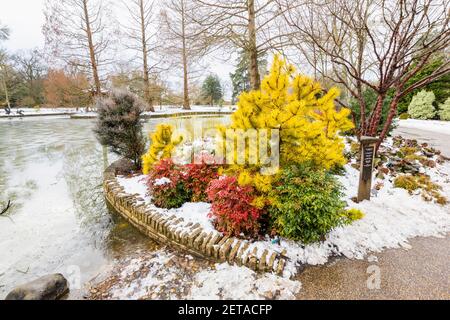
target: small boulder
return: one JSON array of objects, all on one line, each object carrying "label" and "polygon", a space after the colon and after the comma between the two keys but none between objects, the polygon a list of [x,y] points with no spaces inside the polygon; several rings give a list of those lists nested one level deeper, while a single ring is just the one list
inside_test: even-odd
[{"label": "small boulder", "polygon": [[69,290],[67,281],[62,274],[50,274],[52,275],[47,275],[25,284],[19,286],[15,288],[6,296],[5,300],[56,300],[60,298],[66,294]]}]

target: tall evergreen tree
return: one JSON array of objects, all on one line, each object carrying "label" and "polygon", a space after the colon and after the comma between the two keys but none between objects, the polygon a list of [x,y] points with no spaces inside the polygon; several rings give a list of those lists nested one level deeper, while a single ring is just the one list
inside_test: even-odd
[{"label": "tall evergreen tree", "polygon": [[[230,76],[232,83],[233,88],[232,97],[232,102],[234,105],[237,101],[237,97],[244,91],[249,91],[251,88],[249,69],[250,61],[248,54],[242,50],[237,60],[237,65],[234,73],[231,73]],[[259,74],[263,76],[265,75],[267,68],[267,61],[265,57],[260,57],[258,62],[259,70]]]},{"label": "tall evergreen tree", "polygon": [[223,97],[223,92],[220,80],[217,75],[208,75],[204,81],[202,88],[202,93],[204,97],[208,100],[211,106],[216,102],[220,101]]}]

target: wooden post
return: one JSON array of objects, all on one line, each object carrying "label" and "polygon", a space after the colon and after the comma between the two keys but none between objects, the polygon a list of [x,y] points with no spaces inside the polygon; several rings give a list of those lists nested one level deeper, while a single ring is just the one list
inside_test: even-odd
[{"label": "wooden post", "polygon": [[370,200],[370,196],[372,176],[373,167],[375,155],[376,145],[379,139],[375,137],[362,136],[360,139],[360,156],[361,160],[360,165],[360,175],[358,191],[357,201]]}]

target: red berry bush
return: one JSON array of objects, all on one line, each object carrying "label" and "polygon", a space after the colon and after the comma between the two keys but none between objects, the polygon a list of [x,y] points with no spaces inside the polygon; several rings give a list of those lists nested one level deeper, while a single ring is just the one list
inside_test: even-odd
[{"label": "red berry bush", "polygon": [[236,177],[223,177],[211,182],[207,190],[208,197],[212,204],[210,216],[215,217],[216,229],[227,235],[234,236],[239,236],[243,234],[248,237],[257,237],[260,230],[260,219],[263,214],[263,210],[250,205],[255,197],[255,189],[251,186],[239,186]]}]

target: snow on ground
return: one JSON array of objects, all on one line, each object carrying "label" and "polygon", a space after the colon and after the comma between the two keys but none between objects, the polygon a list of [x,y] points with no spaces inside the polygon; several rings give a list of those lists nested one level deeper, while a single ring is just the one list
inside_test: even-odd
[{"label": "snow on ground", "polygon": [[234,266],[224,263],[210,266],[200,265],[192,256],[180,254],[175,255],[163,249],[149,254],[143,252],[122,262],[111,271],[111,277],[107,278],[105,282],[101,283],[94,292],[100,291],[108,293],[101,298],[116,299],[228,299],[293,299],[295,294],[301,289],[300,281],[294,281],[271,274],[259,274],[247,268]]},{"label": "snow on ground", "polygon": [[199,272],[195,277],[195,282],[187,299],[228,299],[238,300],[245,299],[256,300],[260,299],[273,298],[275,293],[279,293],[278,299],[286,300],[295,298],[295,294],[301,290],[301,283],[298,281],[294,281],[271,274],[267,273],[260,275],[245,267],[231,266],[225,263],[215,265],[215,270],[207,270]]},{"label": "snow on ground", "polygon": [[151,202],[151,197],[147,194],[146,177],[143,175],[137,175],[132,177],[116,177],[119,184],[124,187],[124,193],[133,195],[134,194],[138,194],[140,198],[144,199],[145,204],[159,213],[169,217],[175,215],[183,218],[184,222],[179,224],[178,228],[182,228],[191,222],[194,224],[198,222],[206,232],[216,232],[214,228],[211,220],[208,216],[211,206],[209,203],[198,202],[196,203],[185,203],[182,207],[174,209],[164,209],[154,206]]},{"label": "snow on ground", "polygon": [[422,130],[436,132],[450,135],[450,121],[428,120],[407,119],[405,120],[399,120],[398,123],[399,128],[409,128]]},{"label": "snow on ground", "polygon": [[[345,190],[345,198],[349,208],[358,208],[364,212],[365,216],[352,224],[336,228],[328,234],[325,241],[309,245],[282,239],[280,244],[274,243],[268,238],[264,241],[252,242],[246,251],[251,252],[257,246],[259,257],[265,249],[281,252],[286,248],[288,260],[285,269],[285,276],[293,276],[297,271],[297,267],[303,264],[317,265],[326,263],[331,256],[344,256],[351,259],[363,259],[369,252],[379,252],[384,249],[401,247],[408,248],[408,239],[418,236],[441,236],[450,231],[450,205],[443,206],[436,203],[424,201],[419,192],[411,196],[406,190],[393,187],[392,177],[388,176],[383,180],[374,179],[373,185],[381,181],[384,185],[379,191],[373,190],[371,201],[356,203],[351,200],[357,193],[359,172],[349,164],[345,166],[346,175],[338,177]],[[170,216],[174,214],[185,219],[185,223],[179,225],[181,229],[190,222],[199,223],[207,232],[214,231],[212,222],[208,215],[211,206],[206,203],[186,203],[181,208],[168,210],[155,207],[151,202],[151,198],[146,193],[145,179],[142,175],[130,178],[118,177],[119,183],[124,186],[126,194],[138,194],[147,205],[165,215]],[[436,168],[425,168],[425,173],[430,175],[432,181],[437,183],[443,188],[442,195],[450,199],[450,161],[442,164],[437,164]],[[392,145],[392,139],[386,139],[386,145]]]},{"label": "snow on ground", "polygon": [[11,114],[7,115],[4,109],[0,109],[0,118],[3,117],[17,117],[22,116],[17,113],[19,110],[23,112],[23,115],[27,116],[34,115],[47,116],[45,115],[61,114],[68,113],[66,114],[72,113],[83,112],[80,108],[78,112],[75,108],[12,108],[11,110]]},{"label": "snow on ground", "polygon": [[[4,109],[0,109],[0,118],[17,117],[23,116],[17,113],[20,109],[22,111],[24,116],[30,116],[34,115],[45,116],[57,114],[72,114],[77,117],[80,118],[84,117],[89,118],[95,117],[98,114],[94,111],[86,112],[84,108],[79,108],[77,111],[76,108],[11,108],[11,114],[7,115]],[[155,112],[144,112],[145,115],[164,114],[171,115],[169,114],[192,112],[223,112],[227,113],[232,111],[235,106],[230,106],[216,107],[197,105],[199,106],[191,106],[191,110],[185,110],[178,106],[167,105],[162,107],[156,106],[155,108]]]}]

